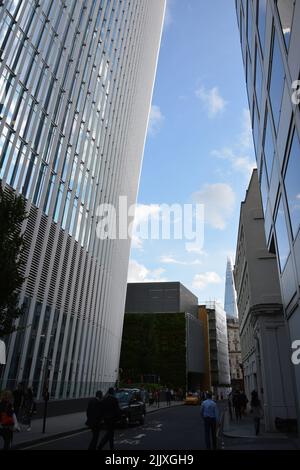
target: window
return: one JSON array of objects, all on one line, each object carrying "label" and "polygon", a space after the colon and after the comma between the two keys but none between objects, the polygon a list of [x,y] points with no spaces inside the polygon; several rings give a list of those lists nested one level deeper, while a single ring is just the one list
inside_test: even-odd
[{"label": "window", "polygon": [[280,116],[282,96],[283,94],[284,80],[285,76],[280,47],[276,33],[274,29],[274,33],[273,50],[271,71],[270,82],[270,96],[273,115],[274,122],[276,131],[277,131]]},{"label": "window", "polygon": [[293,17],[295,2],[295,0],[277,0],[277,7],[281,25],[284,38],[287,49],[288,49],[289,45],[290,37],[291,30]]},{"label": "window", "polygon": [[64,161],[62,171],[61,179],[65,182],[67,177],[67,174],[69,169],[69,165],[71,158],[71,147],[68,147],[66,152]]},{"label": "window", "polygon": [[77,216],[78,198],[77,200],[76,196],[73,202],[73,205],[71,219],[69,229],[69,234],[72,235],[73,235],[74,228],[75,224],[76,214]]},{"label": "window", "polygon": [[252,52],[252,8],[251,6],[252,0],[248,0],[247,17],[247,36],[250,54],[251,56]]},{"label": "window", "polygon": [[1,55],[4,50],[7,43],[10,35],[14,27],[13,20],[5,13],[3,17],[0,22],[0,43]]},{"label": "window", "polygon": [[61,183],[58,191],[55,206],[53,219],[56,223],[58,220],[61,206],[63,193],[64,191],[64,185],[65,184]]},{"label": "window", "polygon": [[253,129],[253,136],[256,153],[256,159],[257,157],[258,152],[259,136],[259,122],[258,111],[257,106],[255,100],[253,100],[253,125],[252,123]]},{"label": "window", "polygon": [[265,167],[265,165],[264,160],[262,164],[261,180],[260,184],[262,201],[263,207],[263,211],[265,215],[266,210],[268,194],[268,190],[269,190],[268,186],[268,182]]},{"label": "window", "polygon": [[48,185],[46,196],[45,198],[43,212],[47,215],[49,214],[49,210],[54,187],[55,180],[55,176],[56,175],[52,174],[51,175]]},{"label": "window", "polygon": [[31,151],[31,155],[27,158],[25,171],[24,172],[23,180],[21,184],[22,192],[22,193],[27,199],[29,197],[31,188],[33,181],[33,177],[35,169],[37,162],[37,158],[35,153]]},{"label": "window", "polygon": [[9,185],[16,189],[17,185],[25,159],[26,151],[26,147],[24,143],[19,139],[18,139],[16,143],[16,144],[10,165],[9,171],[6,179]]},{"label": "window", "polygon": [[279,205],[276,218],[275,226],[277,242],[277,252],[280,263],[281,272],[283,271],[290,251],[287,229],[284,210],[282,199],[281,198]]},{"label": "window", "polygon": [[56,129],[55,125],[51,123],[50,127],[46,141],[46,143],[43,154],[43,160],[47,163],[49,163],[52,152],[54,141]]},{"label": "window", "polygon": [[3,115],[8,111],[8,107],[10,99],[10,96],[13,91],[14,83],[15,83],[15,79],[12,73],[11,73],[6,69],[5,68],[0,78],[0,114]]},{"label": "window", "polygon": [[7,3],[6,7],[8,11],[9,11],[12,16],[16,14],[18,11],[21,5],[21,1],[19,0],[11,0]]},{"label": "window", "polygon": [[63,141],[63,136],[60,136],[58,141],[56,151],[54,155],[53,161],[52,168],[55,173],[57,173],[58,168],[60,161],[62,151]]},{"label": "window", "polygon": [[69,191],[68,190],[65,202],[65,204],[62,221],[62,228],[65,230],[68,217],[70,204],[71,196],[71,192]]},{"label": "window", "polygon": [[260,42],[263,53],[264,51],[265,39],[266,21],[267,1],[268,0],[257,0],[257,14],[258,18],[257,19]]},{"label": "window", "polygon": [[300,181],[299,177],[300,173],[300,145],[298,136],[296,130],[294,134],[289,157],[285,179],[285,185],[289,209],[290,218],[292,227],[293,237],[295,238],[297,234],[299,228],[300,222]]},{"label": "window", "polygon": [[38,207],[39,207],[44,186],[46,173],[47,169],[47,165],[44,164],[46,163],[41,163],[41,164],[37,181],[33,199],[33,204],[34,204]]},{"label": "window", "polygon": [[2,180],[5,171],[11,147],[12,147],[13,134],[14,133],[5,126],[3,129],[2,135],[0,137],[0,177]]},{"label": "window", "polygon": [[272,169],[275,150],[274,146],[272,133],[271,124],[269,113],[266,113],[265,130],[264,150],[267,175],[269,180],[270,181]]},{"label": "window", "polygon": [[259,56],[258,48],[256,46],[256,55],[255,62],[256,66],[255,79],[255,88],[258,106],[260,107],[261,103],[262,91],[262,69],[261,62]]}]

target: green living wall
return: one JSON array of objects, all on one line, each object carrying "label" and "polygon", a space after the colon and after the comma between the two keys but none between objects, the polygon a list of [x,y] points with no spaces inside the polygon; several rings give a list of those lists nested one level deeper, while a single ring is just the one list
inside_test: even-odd
[{"label": "green living wall", "polygon": [[176,388],[185,388],[186,384],[186,334],[185,313],[137,314],[125,314],[121,352],[120,363],[120,367],[122,370],[121,380],[134,383],[142,381],[142,376],[146,374],[152,374],[160,376],[160,384]]}]

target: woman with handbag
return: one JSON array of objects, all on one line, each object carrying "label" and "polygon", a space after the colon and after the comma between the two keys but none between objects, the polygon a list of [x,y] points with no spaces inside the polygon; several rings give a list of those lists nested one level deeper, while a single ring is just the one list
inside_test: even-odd
[{"label": "woman with handbag", "polygon": [[1,393],[0,406],[0,435],[2,436],[4,443],[3,450],[10,450],[12,445],[13,436],[13,432],[18,426],[16,418],[13,407],[13,393],[9,390],[5,390]]}]

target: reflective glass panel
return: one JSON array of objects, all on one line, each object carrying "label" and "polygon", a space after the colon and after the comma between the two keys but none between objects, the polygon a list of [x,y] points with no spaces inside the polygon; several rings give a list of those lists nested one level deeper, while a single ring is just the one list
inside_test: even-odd
[{"label": "reflective glass panel", "polygon": [[295,239],[300,223],[300,145],[298,136],[296,132],[294,134],[291,148],[285,178],[285,185],[288,203],[293,235]]}]

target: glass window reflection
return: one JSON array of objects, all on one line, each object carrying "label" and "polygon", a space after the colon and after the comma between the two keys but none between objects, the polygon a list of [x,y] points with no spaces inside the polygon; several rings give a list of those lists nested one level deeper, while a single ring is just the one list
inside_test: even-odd
[{"label": "glass window reflection", "polygon": [[284,38],[287,49],[289,45],[293,16],[295,1],[293,0],[277,0],[277,7],[281,25]]},{"label": "glass window reflection", "polygon": [[285,185],[288,203],[293,235],[294,239],[296,236],[299,228],[300,222],[300,177],[299,179],[300,171],[300,145],[298,136],[295,130],[293,138],[292,144],[285,177]]},{"label": "glass window reflection", "polygon": [[267,174],[269,181],[270,181],[272,169],[275,150],[274,145],[272,133],[271,124],[269,113],[268,112],[266,116],[265,129],[265,137],[264,146],[265,158]]},{"label": "glass window reflection", "polygon": [[252,0],[248,0],[248,4],[247,23],[247,36],[250,54],[251,56],[252,54],[252,8],[251,6]]},{"label": "glass window reflection", "polygon": [[281,52],[276,32],[274,31],[273,51],[272,60],[272,65],[270,87],[270,96],[274,122],[276,131],[277,131],[279,121],[281,106],[283,91],[284,83],[284,79],[285,75],[282,60]]},{"label": "glass window reflection", "polygon": [[281,272],[283,271],[290,251],[287,229],[284,210],[282,199],[281,198],[277,213],[275,225],[276,234],[277,242],[278,257],[280,262],[280,266]]},{"label": "glass window reflection", "polygon": [[257,0],[257,7],[258,23],[258,27],[259,35],[262,51],[264,51],[265,37],[266,21],[267,1],[268,0]]},{"label": "glass window reflection", "polygon": [[261,190],[262,201],[263,207],[263,211],[265,215],[266,210],[268,194],[269,189],[268,185],[268,181],[266,172],[264,160],[262,164],[261,182],[260,186]]},{"label": "glass window reflection", "polygon": [[259,119],[257,106],[255,101],[254,99],[253,106],[253,136],[256,153],[256,157],[257,159],[259,140]]},{"label": "glass window reflection", "polygon": [[256,94],[257,98],[258,105],[260,106],[261,102],[262,92],[262,69],[261,62],[259,56],[258,49],[256,46],[256,61],[255,59],[256,66],[255,85]]}]

